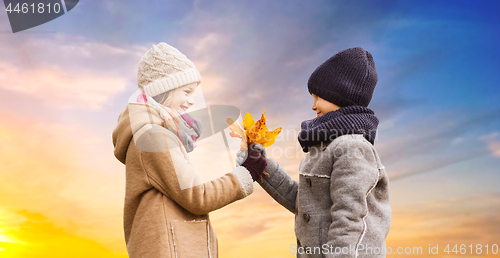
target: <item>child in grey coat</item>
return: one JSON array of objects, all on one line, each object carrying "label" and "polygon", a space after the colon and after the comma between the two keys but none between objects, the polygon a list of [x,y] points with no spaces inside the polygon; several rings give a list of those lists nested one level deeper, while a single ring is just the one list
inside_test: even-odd
[{"label": "child in grey coat", "polygon": [[295,232],[298,243],[290,245],[290,251],[300,257],[385,257],[386,253],[385,239],[390,229],[391,217],[391,209],[389,201],[389,181],[384,167],[374,146],[375,137],[378,121],[373,111],[367,107],[372,97],[377,80],[377,75],[372,55],[359,46],[339,52],[319,66],[312,74],[308,82],[308,89],[314,99],[313,109],[317,114],[316,118],[302,122],[298,139],[304,151],[308,153],[299,165],[299,182],[293,180],[278,163],[266,155],[263,145],[250,145],[267,159],[268,166],[264,169],[270,176],[263,176],[263,182],[258,181],[265,191],[284,207],[295,214]]}]

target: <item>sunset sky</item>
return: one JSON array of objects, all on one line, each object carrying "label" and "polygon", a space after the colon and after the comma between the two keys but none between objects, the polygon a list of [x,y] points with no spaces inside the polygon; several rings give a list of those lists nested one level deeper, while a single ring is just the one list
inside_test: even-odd
[{"label": "sunset sky", "polygon": [[[301,122],[317,115],[311,108],[313,101],[307,90],[307,80],[316,67],[337,52],[346,48],[360,46],[371,52],[375,61],[379,79],[370,106],[380,121],[375,146],[390,178],[392,225],[386,244],[395,252],[398,247],[421,247],[426,255],[429,247],[439,245],[439,257],[477,257],[475,245],[489,246],[490,257],[492,244],[500,245],[500,38],[500,1],[318,1],[200,1],[108,1],[82,0],[68,13],[54,20],[31,29],[13,34],[6,13],[0,12],[0,199],[0,258],[128,257],[123,234],[123,207],[125,188],[125,166],[114,157],[111,135],[130,95],[137,89],[137,65],[143,54],[154,44],[165,42],[175,47],[192,60],[203,76],[197,91],[195,109],[213,105],[231,105],[258,118],[265,107],[268,129],[283,128],[276,143],[266,150],[293,178],[298,179],[298,166],[304,155],[296,141]],[[293,215],[279,205],[256,184],[255,192],[249,197],[209,214],[218,237],[220,257],[292,257],[290,245],[295,243]],[[220,133],[199,142],[199,147],[191,154],[194,165],[204,178],[209,179],[230,171],[232,167]],[[472,256],[468,246],[466,255],[442,252],[447,245],[474,245]],[[234,157],[240,140],[233,138],[228,140]],[[391,254],[387,257],[403,257],[407,254]]]}]

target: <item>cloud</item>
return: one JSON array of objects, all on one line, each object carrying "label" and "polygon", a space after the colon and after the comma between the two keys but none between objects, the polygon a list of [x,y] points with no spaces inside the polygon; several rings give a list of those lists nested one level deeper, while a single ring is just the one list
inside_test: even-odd
[{"label": "cloud", "polygon": [[146,51],[144,47],[133,45],[121,47],[113,46],[79,37],[62,34],[57,34],[44,38],[40,37],[25,41],[18,38],[14,40],[0,43],[0,52],[4,58],[0,63],[0,87],[4,90],[24,94],[27,98],[32,97],[43,100],[46,105],[62,109],[76,108],[83,109],[98,110],[104,106],[109,99],[119,92],[124,90],[128,82],[135,80],[137,63]]},{"label": "cloud", "polygon": [[493,142],[489,144],[488,147],[491,152],[492,155],[496,157],[500,158],[500,142]]},{"label": "cloud", "polygon": [[[9,229],[25,232],[31,227],[40,235],[43,229],[70,240],[63,243],[74,244],[78,237],[93,239],[97,243],[86,243],[92,250],[102,244],[113,250],[124,250],[120,207],[123,203],[124,167],[113,158],[109,131],[103,130],[103,123],[116,120],[116,110],[100,112],[110,98],[123,92],[127,84],[135,86],[136,65],[151,44],[136,45],[123,43],[151,40],[151,36],[170,40],[195,63],[202,73],[207,103],[233,105],[256,116],[266,107],[270,128],[294,129],[297,133],[301,121],[314,117],[306,85],[308,76],[320,63],[340,49],[361,44],[373,53],[380,71],[379,94],[375,94],[374,108],[382,120],[390,119],[381,129],[383,141],[375,143],[392,179],[422,173],[489,153],[498,154],[498,140],[485,142],[489,152],[468,137],[470,133],[498,117],[498,113],[481,114],[477,113],[449,113],[427,112],[425,99],[409,99],[401,86],[411,77],[446,59],[431,50],[418,52],[416,47],[432,45],[433,40],[423,42],[412,37],[401,37],[401,33],[386,27],[385,17],[409,34],[414,34],[413,25],[394,18],[393,14],[416,16],[408,11],[394,10],[393,1],[371,3],[356,1],[334,4],[327,1],[300,3],[294,8],[283,7],[282,3],[194,2],[195,10],[190,10],[192,3],[179,2],[173,11],[162,2],[157,5],[129,4],[117,6],[111,2],[104,4],[92,1],[79,4],[80,10],[92,10],[73,13],[69,30],[99,38],[108,43],[62,34],[38,35],[18,35],[0,43],[0,91],[3,100],[30,103],[25,106],[38,114],[51,109],[84,109],[90,112],[83,116],[77,113],[63,113],[61,117],[76,117],[88,126],[84,128],[46,121],[19,120],[16,116],[1,116],[0,137],[1,170],[8,173],[0,173],[2,198],[0,206],[9,208],[8,217],[0,216],[1,223],[10,222]],[[289,244],[295,243],[293,228],[293,215],[275,203],[260,188],[253,195],[211,214],[222,252],[238,258],[243,252],[251,257],[277,257],[289,252]],[[468,240],[467,236],[485,233],[485,240],[498,238],[498,227],[487,225],[484,221],[499,225],[496,218],[498,202],[478,199],[412,207],[407,210],[395,209],[391,243],[406,245],[435,243],[438,239]],[[292,147],[299,151],[291,158],[281,156],[277,161],[295,178],[302,153],[295,136],[275,143],[268,151]],[[407,111],[420,106],[428,119],[411,116],[404,119]],[[37,243],[56,248],[55,237]],[[141,24],[165,24],[159,34],[157,26],[141,26]],[[408,53],[397,53],[395,46],[403,47]],[[0,250],[9,248],[5,242],[0,244]],[[477,208],[481,211],[467,210],[465,206]],[[32,100],[39,100],[45,104],[33,104]],[[416,46],[407,48],[409,40]],[[226,158],[222,151],[217,158]],[[472,213],[470,220],[463,217]],[[101,129],[102,135],[94,134]]]},{"label": "cloud", "polygon": [[382,129],[381,125],[386,126],[393,127],[394,125],[393,121],[401,117],[401,116],[405,111],[418,108],[424,106],[425,104],[429,104],[429,102],[423,99],[414,99],[406,98],[396,91],[391,93],[386,93],[384,89],[377,88],[375,92],[369,107],[371,109],[375,112],[375,114],[380,121],[379,128]]},{"label": "cloud", "polygon": [[[373,28],[384,16],[382,7],[376,12],[369,12],[365,9],[353,8],[352,4],[333,4],[327,1],[314,1],[309,4],[293,8],[282,8],[281,4],[268,2],[247,4],[219,1],[208,4],[201,2],[195,3],[195,8],[183,18],[181,24],[185,30],[181,30],[178,40],[171,44],[177,44],[185,49],[184,53],[196,63],[202,61],[202,78],[206,73],[210,77],[223,78],[224,85],[206,92],[206,101],[233,105],[245,111],[258,112],[264,107],[270,111],[275,110],[276,117],[283,118],[289,123],[299,123],[307,117],[290,118],[290,114],[305,113],[311,108],[306,101],[311,98],[307,90],[307,79],[316,67],[339,50],[362,42],[375,52],[377,47],[371,42],[370,35],[378,30]],[[356,26],[356,30],[351,30],[352,26]],[[309,116],[314,116],[312,110]]]},{"label": "cloud", "polygon": [[[436,113],[431,116],[425,116],[421,117],[413,116],[409,122],[405,116],[400,116],[393,126],[379,133],[379,140],[375,145],[380,156],[388,171],[391,180],[394,180],[417,174],[426,173],[453,164],[481,157],[490,154],[478,142],[476,137],[470,138],[474,131],[496,121],[500,115],[500,110],[485,111],[455,110]],[[456,141],[460,136],[461,142]],[[461,114],[458,118],[457,113]]]},{"label": "cloud", "polygon": [[[82,129],[60,124],[23,118],[17,115],[0,114],[1,121],[0,134],[0,195],[8,197],[0,199],[0,205],[9,216],[17,219],[12,221],[6,226],[5,221],[0,220],[0,228],[15,228],[25,223],[14,213],[25,210],[29,213],[41,214],[56,227],[71,231],[74,236],[94,240],[110,250],[118,252],[124,248],[122,223],[124,174],[122,165],[113,159],[112,149],[108,149],[109,141],[103,141]],[[32,232],[36,235],[41,232]]]},{"label": "cloud", "polygon": [[[449,26],[450,24],[424,17],[400,16],[394,14],[395,1],[385,1],[376,5],[360,1],[333,4],[327,1],[314,1],[304,6],[284,9],[277,3],[234,4],[227,1],[219,1],[211,3],[196,2],[193,9],[183,17],[181,24],[184,30],[180,30],[179,38],[172,43],[181,46],[202,71],[202,75],[217,79],[219,87],[207,87],[205,94],[206,101],[212,103],[222,103],[236,106],[244,112],[261,112],[262,107],[273,113],[284,128],[297,128],[301,121],[312,118],[315,114],[310,109],[312,100],[307,90],[307,80],[315,68],[339,50],[360,44],[374,54],[380,75],[380,80],[372,102],[373,109],[381,120],[391,119],[409,109],[430,104],[427,99],[416,97],[409,97],[406,90],[401,86],[410,80],[449,59],[443,58],[452,51],[442,51],[441,46],[431,44],[419,45],[412,49],[394,47],[395,35],[400,35],[402,30],[409,28],[422,31],[430,30],[435,26]],[[356,8],[357,3],[365,8]]]},{"label": "cloud", "polygon": [[[500,205],[500,196],[496,194],[488,194],[433,202],[421,203],[415,205],[393,206],[391,228],[385,244],[395,252],[398,247],[422,247],[422,252],[427,253],[429,244],[434,247],[437,243],[442,249],[448,244],[489,244],[491,240],[500,238],[500,233],[498,214]],[[257,185],[256,191],[250,196],[241,201],[236,202],[218,211],[211,213],[211,220],[219,240],[219,248],[220,252],[232,257],[261,257],[265,256],[282,257],[290,252],[290,245],[296,243],[294,231],[294,215],[275,202],[275,201]]]},{"label": "cloud", "polygon": [[[182,20],[189,29],[180,37],[187,42],[200,42],[191,44],[187,51],[193,53],[193,60],[202,59],[205,67],[210,67],[205,72],[224,78],[224,85],[205,93],[206,101],[235,105],[244,112],[259,114],[264,106],[274,127],[282,126],[284,130],[292,129],[298,132],[300,121],[312,118],[314,113],[310,109],[311,100],[307,90],[307,78],[316,67],[337,51],[350,46],[361,44],[379,58],[377,62],[381,80],[374,96],[373,107],[381,121],[380,140],[376,145],[392,179],[427,172],[485,155],[477,143],[472,143],[464,136],[498,116],[498,112],[481,113],[465,112],[457,116],[462,110],[430,113],[409,120],[403,115],[420,113],[433,103],[428,98],[411,97],[402,85],[431,69],[446,62],[446,56],[452,54],[457,49],[442,50],[442,45],[428,44],[415,46],[415,49],[401,48],[394,49],[394,36],[409,27],[414,31],[432,30],[433,36],[443,42],[456,34],[439,35],[439,29],[448,27],[454,23],[437,20],[431,17],[420,17],[391,15],[392,10],[376,6],[374,12],[353,8],[354,4],[327,4],[317,0],[307,7],[276,11],[274,4],[258,5],[252,8],[244,4],[236,5],[222,1],[209,5],[198,3],[196,8]],[[363,12],[362,19],[354,19],[351,14],[356,11]],[[257,11],[262,12],[259,20],[252,19]],[[384,132],[391,134],[391,139],[383,139]],[[217,12],[209,12],[215,6],[221,9]],[[383,6],[391,6],[395,2],[387,1]],[[320,10],[310,6],[321,5],[325,7]],[[282,146],[292,146],[293,139]],[[387,37],[376,37],[377,32]],[[399,171],[395,175],[390,171]]]},{"label": "cloud", "polygon": [[65,70],[61,67],[56,66],[48,67],[42,67],[30,70],[23,70],[6,63],[0,63],[0,86],[6,90],[15,91],[42,99],[49,105],[64,109],[72,108],[76,108],[97,110],[107,103],[106,101],[117,92],[124,90],[126,83],[124,78],[102,75],[93,74],[92,72],[82,71],[77,73]]},{"label": "cloud", "polygon": [[[435,246],[439,244],[441,252],[448,243],[452,247],[456,244],[474,245],[479,244],[486,245],[493,239],[498,239],[500,236],[499,220],[498,215],[500,205],[500,197],[497,193],[488,195],[478,195],[467,198],[427,203],[409,206],[398,206],[393,208],[391,229],[386,241],[388,247],[391,247],[394,252],[397,247],[423,247],[424,254],[428,253],[428,245]],[[446,253],[441,257],[447,257]]]},{"label": "cloud", "polygon": [[284,254],[288,253],[290,244],[296,243],[294,231],[294,215],[290,212],[278,204],[256,184],[254,193],[250,196],[242,200],[231,204],[223,208],[219,211],[212,212],[210,216],[215,232],[217,233],[219,245],[219,253],[229,257],[284,257]]},{"label": "cloud", "polygon": [[210,51],[215,48],[220,49],[228,46],[230,42],[230,38],[227,35],[219,33],[209,32],[200,39],[197,41],[195,41],[194,48],[197,54],[199,55]]},{"label": "cloud", "polygon": [[500,133],[498,132],[493,132],[493,133],[481,136],[481,137],[478,138],[485,143],[492,156],[500,158]]},{"label": "cloud", "polygon": [[500,138],[500,133],[498,132],[495,132],[485,135],[479,137],[479,139],[486,142],[490,141],[499,140]]},{"label": "cloud", "polygon": [[107,249],[97,242],[90,239],[79,237],[74,234],[67,229],[56,226],[42,214],[28,212],[24,209],[16,214],[25,218],[25,222],[21,224],[17,230],[9,230],[8,232],[13,238],[20,239],[16,241],[5,242],[0,240],[0,248],[5,249],[1,251],[2,257],[9,258],[24,258],[47,257],[61,258],[66,257],[122,257],[128,257],[125,252],[115,253]]}]

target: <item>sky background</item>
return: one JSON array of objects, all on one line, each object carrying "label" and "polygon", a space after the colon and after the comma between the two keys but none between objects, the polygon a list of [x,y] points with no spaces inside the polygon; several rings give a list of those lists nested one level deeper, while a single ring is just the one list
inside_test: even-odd
[{"label": "sky background", "polygon": [[[489,246],[500,243],[500,72],[500,2],[496,1],[223,1],[83,1],[67,14],[34,28],[13,34],[6,13],[0,11],[0,231],[0,257],[127,257],[123,231],[123,206],[125,187],[125,167],[114,157],[111,136],[119,115],[125,108],[129,96],[137,89],[136,75],[139,59],[154,44],[165,42],[177,48],[191,60],[201,72],[203,82],[197,91],[196,109],[208,105],[231,105],[258,118],[265,107],[268,129],[283,128],[276,143],[266,150],[297,180],[299,163],[304,156],[296,139],[301,121],[316,117],[311,108],[313,101],[307,90],[307,80],[316,67],[340,50],[359,45],[373,54],[379,78],[370,106],[380,121],[375,146],[390,178],[392,225],[386,244],[395,252],[398,247],[422,247],[425,255],[429,246],[439,245],[439,257],[477,257],[475,245]],[[295,243],[293,215],[280,206],[256,184],[256,191],[249,197],[211,213],[211,220],[219,240],[220,257],[292,257],[290,245]],[[202,141],[193,155],[195,166],[209,178],[224,174],[233,168],[223,145],[208,150],[210,143],[223,143],[221,133]],[[467,244],[467,255],[443,253],[446,244]],[[228,140],[234,154],[240,141],[234,137]],[[390,253],[390,257],[407,256]]]}]

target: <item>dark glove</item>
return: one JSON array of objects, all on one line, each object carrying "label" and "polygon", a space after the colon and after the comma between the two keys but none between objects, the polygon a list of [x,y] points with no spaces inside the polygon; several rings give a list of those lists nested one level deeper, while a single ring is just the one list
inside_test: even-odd
[{"label": "dark glove", "polygon": [[262,144],[257,144],[253,145],[253,150],[256,151],[260,152],[266,159],[267,157],[267,156],[265,148]]},{"label": "dark glove", "polygon": [[250,173],[254,182],[261,178],[267,165],[267,161],[266,159],[261,153],[254,150],[254,143],[253,143],[249,146],[248,151],[248,155],[246,159],[243,163],[242,166],[244,166]]}]

